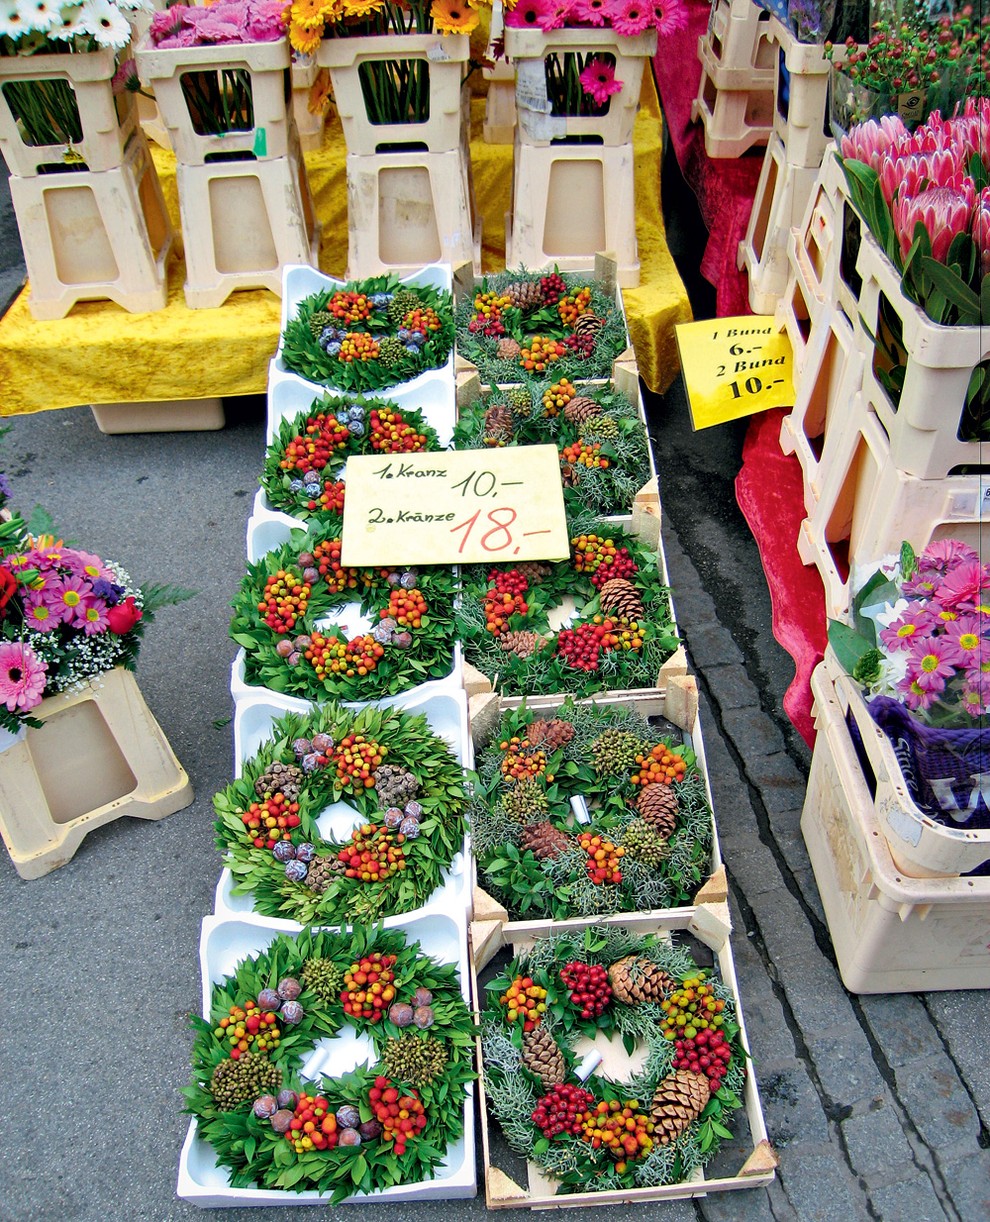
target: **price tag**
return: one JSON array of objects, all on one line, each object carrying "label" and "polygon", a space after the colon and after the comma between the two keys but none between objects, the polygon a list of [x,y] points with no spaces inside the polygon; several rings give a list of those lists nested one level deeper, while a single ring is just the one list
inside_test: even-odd
[{"label": "price tag", "polygon": [[675,331],[694,429],[698,430],[771,408],[794,406],[791,345],[785,334],[779,332],[773,316],[740,316],[676,325]]},{"label": "price tag", "polygon": [[348,459],[341,559],[346,566],[364,567],[564,559],[570,554],[557,449],[552,444],[472,451],[353,456]]},{"label": "price tag", "polygon": [[980,505],[979,516],[982,518],[990,514],[990,485],[982,485],[981,490]]}]

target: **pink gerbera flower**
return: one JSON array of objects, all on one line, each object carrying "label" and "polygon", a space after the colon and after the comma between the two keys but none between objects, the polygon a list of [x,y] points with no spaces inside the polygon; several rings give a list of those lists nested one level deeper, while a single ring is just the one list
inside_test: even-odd
[{"label": "pink gerbera flower", "polygon": [[909,649],[917,638],[925,636],[931,631],[934,621],[933,615],[919,603],[914,603],[896,620],[879,633],[880,638],[890,650]]},{"label": "pink gerbera flower", "polygon": [[571,15],[571,0],[553,0],[547,6],[541,19],[538,24],[542,30],[549,32],[563,28]]},{"label": "pink gerbera flower", "polygon": [[590,96],[598,106],[604,106],[612,95],[621,92],[624,83],[615,79],[615,66],[602,57],[594,56],[586,65],[579,78],[585,94]]},{"label": "pink gerbera flower", "polygon": [[668,37],[686,28],[688,21],[688,12],[686,4],[681,0],[654,0],[651,16],[660,38]]},{"label": "pink gerbera flower", "polygon": [[633,37],[643,33],[652,25],[653,19],[652,7],[647,4],[647,0],[611,0],[606,9],[611,21],[612,28],[623,37]]},{"label": "pink gerbera flower", "polygon": [[577,23],[594,27],[600,27],[604,25],[606,20],[606,11],[607,5],[606,0],[574,0],[571,11],[571,19]]},{"label": "pink gerbera flower", "polygon": [[972,609],[976,604],[982,602],[984,593],[990,590],[990,576],[980,564],[978,560],[967,559],[956,565],[946,574],[937,591],[937,598],[943,605],[960,610]]},{"label": "pink gerbera flower", "polygon": [[107,605],[101,600],[92,600],[85,608],[78,621],[82,623],[85,635],[91,635],[98,634],[107,631],[109,625]]},{"label": "pink gerbera flower", "polygon": [[908,661],[907,678],[926,690],[940,691],[944,689],[946,680],[953,677],[958,657],[954,644],[944,637],[926,637],[916,641],[912,646]]},{"label": "pink gerbera flower", "polygon": [[511,12],[505,12],[504,22],[507,27],[524,28],[541,28],[547,13],[553,6],[550,0],[520,0]]},{"label": "pink gerbera flower", "polygon": [[0,702],[5,703],[8,712],[27,711],[40,703],[44,690],[47,665],[41,661],[29,646],[21,642],[1,642],[0,647]]}]

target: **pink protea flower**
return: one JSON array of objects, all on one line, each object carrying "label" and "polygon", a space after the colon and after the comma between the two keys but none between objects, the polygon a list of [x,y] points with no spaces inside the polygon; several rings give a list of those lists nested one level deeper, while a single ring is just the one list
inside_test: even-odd
[{"label": "pink protea flower", "polygon": [[607,7],[612,28],[622,37],[634,37],[645,32],[653,23],[652,5],[645,0],[611,0]]},{"label": "pink protea flower", "polygon": [[981,262],[982,276],[990,275],[990,186],[983,188],[977,201],[973,214],[971,232],[978,251]]},{"label": "pink protea flower", "polygon": [[937,598],[940,603],[947,607],[959,610],[971,610],[985,601],[984,596],[990,589],[990,572],[976,560],[966,560],[957,565],[947,574],[938,588]]},{"label": "pink protea flower", "polygon": [[660,38],[668,37],[686,28],[689,19],[687,6],[683,0],[654,0],[652,8],[652,20]]},{"label": "pink protea flower", "polygon": [[954,676],[956,663],[956,651],[952,643],[944,637],[923,637],[912,645],[908,659],[907,678],[925,690],[943,691],[946,681]]},{"label": "pink protea flower", "polygon": [[892,214],[902,256],[906,257],[913,242],[915,226],[920,220],[928,234],[934,259],[944,263],[952,241],[957,234],[968,231],[975,198],[975,189],[971,179],[966,178],[969,188],[968,192],[947,187],[930,188],[911,198],[904,198],[899,193],[893,201]]},{"label": "pink protea flower", "polygon": [[879,633],[879,637],[890,650],[910,650],[917,639],[926,637],[932,630],[934,619],[932,613],[919,603],[913,603],[902,613],[900,617]]},{"label": "pink protea flower", "polygon": [[871,119],[851,127],[848,133],[842,137],[841,146],[842,157],[860,161],[877,170],[881,156],[889,152],[909,135],[899,115],[887,115],[878,120]]},{"label": "pink protea flower", "polygon": [[962,190],[962,180],[965,175],[963,164],[953,150],[944,149],[937,152],[885,155],[880,158],[878,173],[883,194],[888,206],[892,205],[895,194],[905,198],[917,195],[923,188],[941,186]]},{"label": "pink protea flower", "polygon": [[615,67],[600,56],[595,56],[587,64],[579,79],[585,94],[590,96],[598,106],[604,106],[612,95],[621,92],[624,83],[615,79]]},{"label": "pink protea flower", "polygon": [[21,642],[3,641],[0,645],[0,702],[5,703],[8,712],[28,711],[40,703],[44,691],[47,664],[41,661],[29,646]]},{"label": "pink protea flower", "polygon": [[574,0],[571,10],[571,21],[576,24],[594,27],[600,27],[605,25],[607,0]]}]

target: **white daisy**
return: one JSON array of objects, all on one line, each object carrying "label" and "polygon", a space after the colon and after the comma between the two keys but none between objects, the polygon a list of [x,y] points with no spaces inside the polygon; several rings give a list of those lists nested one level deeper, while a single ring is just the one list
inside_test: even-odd
[{"label": "white daisy", "polygon": [[61,40],[65,41],[84,33],[80,25],[81,4],[63,4],[60,8],[57,21],[48,32],[48,37],[54,40]]},{"label": "white daisy", "polygon": [[24,17],[27,28],[43,33],[48,31],[58,20],[58,6],[51,0],[18,0],[18,7]]},{"label": "white daisy", "polygon": [[92,35],[99,46],[119,48],[125,46],[132,36],[131,28],[123,14],[111,0],[84,0],[81,11],[79,24],[82,30]]},{"label": "white daisy", "polygon": [[30,25],[16,0],[0,0],[0,36],[5,36],[15,40],[19,38],[30,30]]}]

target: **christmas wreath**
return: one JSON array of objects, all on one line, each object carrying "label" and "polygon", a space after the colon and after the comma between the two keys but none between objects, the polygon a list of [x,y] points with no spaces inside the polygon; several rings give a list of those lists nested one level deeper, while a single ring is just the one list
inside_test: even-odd
[{"label": "christmas wreath", "polygon": [[558,448],[565,493],[572,488],[577,501],[592,513],[604,515],[628,513],[635,495],[651,477],[648,436],[636,406],[624,395],[607,387],[577,388],[564,377],[542,390],[528,386],[494,391],[472,405],[462,409],[454,433],[455,449],[467,449],[551,443]]},{"label": "christmas wreath", "polygon": [[[474,1030],[454,965],[439,965],[400,932],[372,929],[344,933],[304,931],[296,937],[279,936],[265,952],[246,958],[232,975],[214,984],[208,1018],[194,1017],[193,1081],[184,1092],[188,1111],[196,1117],[198,1136],[212,1147],[219,1165],[229,1169],[231,1186],[320,1192],[332,1205],[352,1195],[433,1179],[450,1145],[462,1136],[467,1084],[475,1077],[470,1068]],[[303,1057],[321,1041],[330,1042],[345,1024],[372,1040],[376,1061],[333,1078],[305,1081],[299,1076]]]},{"label": "christmas wreath", "polygon": [[[457,635],[464,644],[466,660],[490,678],[507,696],[567,692],[581,696],[607,689],[655,687],[660,666],[678,647],[667,588],[662,584],[656,552],[622,530],[590,517],[585,525],[572,518],[569,561],[468,566],[462,572],[462,596],[457,613]],[[551,624],[566,617],[568,626],[556,632]]]},{"label": "christmas wreath", "polygon": [[[464,849],[466,796],[461,766],[446,743],[431,730],[425,717],[390,708],[353,710],[329,703],[308,716],[289,714],[275,721],[271,737],[244,766],[240,777],[215,797],[217,844],[235,880],[235,894],[252,894],[256,912],[305,924],[367,922],[420,908],[441,884],[455,854]],[[336,839],[321,834],[319,818],[332,803],[345,803],[358,823]]]},{"label": "christmas wreath", "polygon": [[[403,691],[426,681],[450,675],[454,664],[454,640],[452,611],[453,573],[441,567],[425,571],[348,568],[340,564],[341,540],[333,525],[311,524],[308,531],[292,531],[289,542],[250,565],[235,600],[230,637],[245,650],[245,682],[317,702],[330,698],[366,701]],[[353,625],[359,614],[371,617],[371,629],[349,634],[343,623],[331,624],[327,617],[345,607]]]},{"label": "christmas wreath", "polygon": [[453,299],[450,293],[427,286],[402,285],[394,274],[342,284],[338,289],[324,289],[301,300],[283,332],[281,354],[285,366],[305,379],[351,392],[374,391],[408,381],[427,370],[441,367],[448,361],[454,342]]},{"label": "christmas wreath", "polygon": [[[688,904],[711,869],[712,813],[694,751],[672,734],[658,734],[645,720],[628,710],[566,703],[547,719],[523,707],[506,712],[492,741],[479,753],[468,815],[480,884],[517,919],[578,917],[667,908]],[[575,799],[580,813],[585,806],[590,820],[582,823],[574,810]]]},{"label": "christmas wreath", "polygon": [[522,270],[501,272],[481,280],[473,297],[463,301],[456,313],[458,353],[476,366],[483,383],[497,385],[565,378],[576,380],[610,378],[613,361],[627,348],[626,325],[614,296],[608,296],[583,273],[531,273]]},{"label": "christmas wreath", "polygon": [[344,500],[343,468],[349,456],[375,453],[400,454],[441,448],[436,431],[425,422],[421,411],[402,409],[388,400],[341,398],[325,394],[315,399],[309,409],[281,422],[277,434],[267,449],[261,484],[272,507],[300,519],[343,514]]},{"label": "christmas wreath", "polygon": [[[559,1182],[559,1193],[647,1188],[683,1181],[715,1155],[721,1139],[733,1136],[725,1122],[738,1107],[746,1068],[732,994],[712,970],[700,969],[688,950],[652,935],[641,937],[617,927],[598,927],[537,939],[530,952],[486,984],[481,1028],[486,1098],[511,1148]],[[632,1056],[638,1044],[646,1056],[638,1070],[624,1082],[595,1073],[582,1081],[578,1040],[604,1034]]]}]

